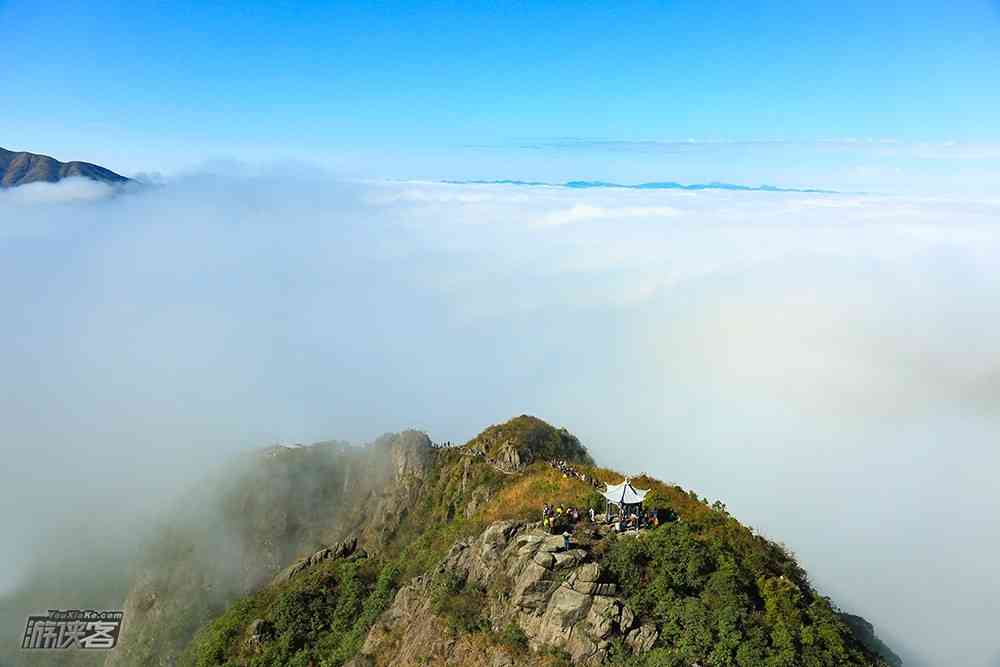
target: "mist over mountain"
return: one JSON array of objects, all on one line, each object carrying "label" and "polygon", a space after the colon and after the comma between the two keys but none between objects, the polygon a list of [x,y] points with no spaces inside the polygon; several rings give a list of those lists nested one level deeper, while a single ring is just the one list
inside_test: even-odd
[{"label": "mist over mountain", "polygon": [[[570,432],[524,414],[487,428],[462,446],[440,446],[418,430],[387,434],[359,447],[336,441],[262,448],[229,461],[198,480],[148,522],[137,549],[116,554],[95,544],[76,546],[75,559],[101,565],[88,573],[57,558],[34,564],[34,576],[0,601],[0,619],[10,624],[53,599],[88,599],[124,609],[126,619],[119,647],[105,656],[86,651],[20,654],[14,641],[0,641],[0,660],[24,658],[28,664],[125,666],[184,665],[437,665],[612,665],[632,667],[703,664],[753,667],[780,659],[788,664],[896,667],[902,664],[865,619],[845,613],[819,594],[787,550],[741,525],[720,503],[643,475],[634,484],[651,492],[644,506],[663,518],[663,524],[620,536],[607,524],[559,516],[559,529],[544,529],[539,519],[542,504],[603,512],[606,501],[597,491],[623,476],[595,465],[583,444]],[[572,530],[571,549],[559,533]]]},{"label": "mist over mountain", "polygon": [[[530,412],[571,428],[598,464],[721,499],[733,519],[769,542],[783,542],[818,590],[846,612],[862,616],[905,663],[993,666],[996,586],[994,554],[1000,546],[996,523],[997,355],[992,335],[1000,318],[996,201],[809,193],[504,187],[418,183],[350,183],[277,165],[253,173],[209,169],[125,196],[108,197],[106,185],[80,194],[76,179],[0,192],[0,307],[10,315],[0,335],[0,362],[8,390],[0,394],[5,459],[0,471],[0,504],[12,508],[0,538],[0,589],[41,610],[151,591],[129,581],[104,589],[92,580],[114,572],[113,553],[133,563],[176,496],[245,450],[269,443],[317,442],[334,435],[355,443],[409,426],[442,441],[467,443],[497,418]],[[330,504],[300,504],[287,481],[289,506],[304,509],[268,515],[246,505],[252,528],[336,546],[303,525],[336,515]],[[221,565],[240,541],[209,533]],[[271,566],[303,554],[277,547],[255,562]],[[69,559],[86,546],[107,568]],[[37,577],[34,566],[56,562],[63,577]],[[362,567],[359,592],[372,593],[373,571]],[[177,575],[177,591],[208,585]],[[346,565],[339,560],[314,571],[319,579]],[[245,581],[233,583],[216,589],[243,596]],[[41,185],[45,196],[21,197]],[[446,548],[465,538],[448,534]]]},{"label": "mist over mountain", "polygon": [[81,177],[112,185],[127,183],[129,179],[99,165],[79,161],[61,162],[49,156],[25,152],[14,152],[0,147],[0,187],[12,187],[40,182],[54,183],[66,178]]},{"label": "mist over mountain", "polygon": [[[0,2],[5,65],[0,97],[0,353],[0,667],[1000,667],[1000,446],[1000,0],[951,3],[441,2]],[[40,612],[75,609],[107,610],[125,625],[116,651],[54,650],[19,645],[74,642],[80,628],[37,623]],[[647,514],[623,526],[596,518],[613,503],[603,486],[642,502]]]}]

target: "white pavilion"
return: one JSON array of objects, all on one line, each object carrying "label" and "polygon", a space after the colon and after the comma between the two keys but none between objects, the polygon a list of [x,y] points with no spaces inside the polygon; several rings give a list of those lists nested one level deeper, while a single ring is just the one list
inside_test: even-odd
[{"label": "white pavilion", "polygon": [[627,478],[621,483],[614,485],[606,485],[607,489],[601,493],[607,499],[607,515],[611,517],[611,507],[617,508],[619,516],[625,516],[629,514],[637,514],[649,490],[638,490],[631,484],[631,480]]}]

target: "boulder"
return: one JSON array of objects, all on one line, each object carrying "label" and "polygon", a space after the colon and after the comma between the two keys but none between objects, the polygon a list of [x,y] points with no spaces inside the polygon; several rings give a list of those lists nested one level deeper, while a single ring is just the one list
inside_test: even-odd
[{"label": "boulder", "polygon": [[546,537],[539,547],[539,550],[542,551],[551,553],[561,551],[565,548],[565,539],[560,535]]},{"label": "boulder", "polygon": [[280,583],[288,581],[307,568],[310,564],[309,558],[305,558],[293,564],[275,577],[275,582]]},{"label": "boulder", "polygon": [[536,545],[544,540],[548,536],[540,531],[536,531],[534,532],[526,533],[518,536],[514,543],[519,547],[526,545],[534,544]]},{"label": "boulder", "polygon": [[349,537],[338,544],[333,551],[333,558],[339,558],[346,557],[354,553],[357,548],[357,544],[358,542],[357,537]]},{"label": "boulder", "polygon": [[574,567],[586,557],[586,552],[580,549],[571,549],[571,550],[560,552],[554,554],[555,560],[555,564],[556,568]]},{"label": "boulder", "polygon": [[554,629],[558,629],[558,634],[565,632],[574,624],[584,618],[590,608],[593,598],[589,595],[580,593],[564,586],[560,586],[551,597],[545,613],[547,624]]},{"label": "boulder", "polygon": [[507,545],[510,539],[522,525],[520,522],[512,521],[500,521],[490,525],[485,529],[481,536],[480,541],[483,545],[489,545],[498,551]]},{"label": "boulder", "polygon": [[598,643],[584,633],[572,632],[564,645],[564,649],[570,654],[571,659],[575,662],[580,662],[593,663],[591,659],[598,650]]},{"label": "boulder", "polygon": [[551,571],[531,560],[522,571],[519,577],[515,580],[511,597],[511,601],[518,606],[525,609],[533,609],[543,607],[546,602],[548,593],[553,584]]},{"label": "boulder", "polygon": [[314,553],[309,559],[309,565],[315,565],[324,560],[328,558],[332,557],[333,551],[328,548],[324,548]]},{"label": "boulder", "polygon": [[597,582],[600,577],[600,567],[598,563],[587,563],[578,568],[576,572],[578,581],[591,582]]},{"label": "boulder", "polygon": [[631,629],[635,619],[634,614],[630,608],[626,606],[623,606],[621,611],[620,622],[620,630],[624,633]]},{"label": "boulder", "polygon": [[556,556],[551,553],[545,552],[539,552],[533,556],[532,560],[539,565],[548,569],[552,569],[556,563]]},{"label": "boulder", "polygon": [[634,653],[639,654],[649,651],[655,643],[658,637],[658,632],[653,624],[644,624],[640,627],[632,630],[626,637],[626,644],[631,648]]},{"label": "boulder", "polygon": [[594,636],[600,639],[606,639],[612,635],[619,617],[619,602],[613,598],[605,596],[594,596],[592,602],[591,607],[587,616],[587,620],[591,626]]}]

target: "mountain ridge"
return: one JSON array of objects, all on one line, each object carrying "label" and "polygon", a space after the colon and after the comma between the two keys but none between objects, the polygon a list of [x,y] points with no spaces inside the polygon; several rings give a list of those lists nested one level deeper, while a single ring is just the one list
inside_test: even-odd
[{"label": "mountain ridge", "polygon": [[[624,475],[597,466],[575,435],[535,417],[523,415],[489,427],[461,446],[435,444],[423,431],[389,433],[362,447],[336,441],[256,450],[202,481],[161,522],[143,553],[130,567],[120,645],[106,656],[105,667],[285,667],[417,667],[430,664],[458,667],[554,667],[612,665],[616,667],[815,667],[898,667],[901,663],[863,619],[845,614],[817,592],[789,552],[736,521],[721,503],[642,474],[631,478],[635,487],[649,490],[645,508],[662,514],[665,522],[632,535],[618,535],[606,524],[592,524],[585,518],[572,527],[572,545],[540,522],[542,505],[603,509],[599,487],[623,481]],[[89,667],[105,657],[78,651],[44,657],[44,664]],[[43,608],[47,598],[38,595],[31,606]]]},{"label": "mountain ridge", "polygon": [[61,162],[50,156],[22,151],[12,151],[0,147],[0,188],[15,187],[37,182],[55,183],[65,178],[81,177],[113,185],[119,185],[129,182],[130,179],[106,168],[92,163],[79,161]]},{"label": "mountain ridge", "polygon": [[498,180],[445,180],[440,182],[445,184],[460,185],[512,185],[538,187],[557,187],[575,189],[622,189],[645,190],[684,190],[688,191],[717,190],[751,192],[800,193],[825,194],[844,194],[839,191],[814,188],[788,188],[764,184],[753,186],[721,182],[683,184],[675,181],[658,181],[633,184],[624,184],[606,181],[572,180],[559,183],[538,181],[529,181],[510,179],[500,179]]}]

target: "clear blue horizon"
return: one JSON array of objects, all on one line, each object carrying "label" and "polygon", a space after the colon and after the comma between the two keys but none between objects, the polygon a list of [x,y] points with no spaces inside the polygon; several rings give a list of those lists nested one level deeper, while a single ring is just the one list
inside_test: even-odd
[{"label": "clear blue horizon", "polygon": [[185,170],[216,158],[262,162],[306,160],[350,176],[405,178],[725,181],[798,187],[904,190],[982,188],[1000,175],[1000,4],[989,2],[824,5],[801,9],[774,2],[736,8],[700,3],[548,4],[504,7],[489,3],[434,4],[226,3],[47,4],[10,0],[0,3],[0,25],[11,60],[0,95],[0,146],[97,162],[123,172]]}]

